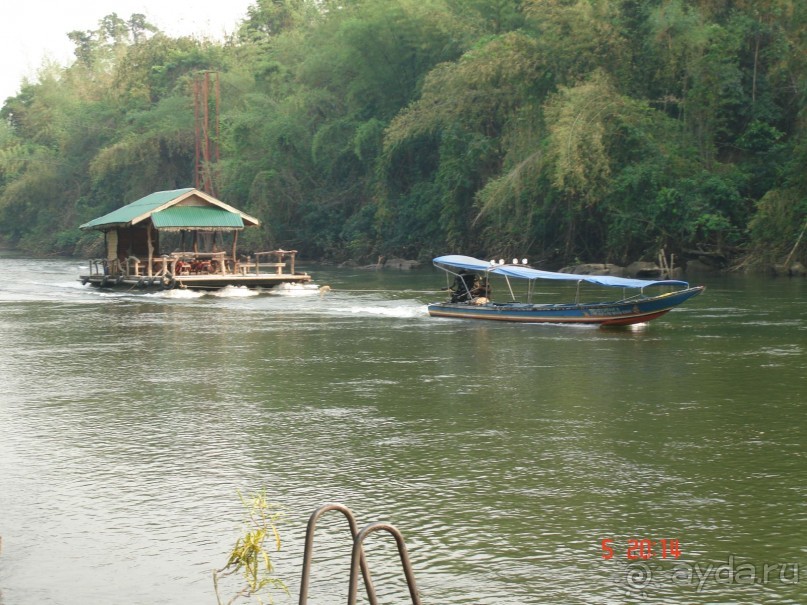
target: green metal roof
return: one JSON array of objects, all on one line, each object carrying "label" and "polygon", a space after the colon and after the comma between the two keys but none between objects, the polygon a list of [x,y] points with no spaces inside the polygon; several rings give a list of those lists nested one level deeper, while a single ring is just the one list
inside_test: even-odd
[{"label": "green metal roof", "polygon": [[109,227],[127,224],[142,215],[146,215],[154,210],[176,198],[192,191],[192,187],[183,189],[156,192],[149,195],[100,217],[81,225],[79,229],[87,229]]},{"label": "green metal roof", "polygon": [[154,226],[159,229],[244,229],[244,223],[240,215],[217,207],[209,206],[172,206],[151,215]]},{"label": "green metal roof", "polygon": [[[120,227],[128,227],[150,218],[157,229],[242,229],[246,225],[259,225],[260,221],[220,201],[205,193],[192,188],[155,192],[107,214],[81,225],[80,229],[96,229],[104,231]],[[191,205],[185,202],[191,202],[196,205]]]}]

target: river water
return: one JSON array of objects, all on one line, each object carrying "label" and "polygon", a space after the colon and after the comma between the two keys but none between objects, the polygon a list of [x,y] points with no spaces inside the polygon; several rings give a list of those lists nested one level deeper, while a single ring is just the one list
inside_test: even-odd
[{"label": "river water", "polygon": [[[214,604],[211,570],[222,566],[242,528],[243,511],[238,494],[263,490],[284,514],[279,528],[284,547],[272,559],[291,596],[275,592],[276,603],[297,603],[306,520],[316,506],[339,501],[353,509],[360,526],[372,521],[390,521],[404,534],[424,604],[771,603],[807,603],[807,394],[805,372],[807,313],[804,279],[708,278],[705,294],[646,326],[624,330],[517,325],[429,318],[424,307],[444,281],[435,271],[375,272],[310,266],[317,284],[332,286],[324,297],[311,288],[259,295],[234,289],[221,295],[104,293],[79,285],[80,261],[30,259],[0,256],[0,605]],[[327,515],[317,533],[309,603],[347,603],[350,542],[343,519]],[[407,591],[389,536],[374,533],[366,547],[381,602],[407,603]]]}]

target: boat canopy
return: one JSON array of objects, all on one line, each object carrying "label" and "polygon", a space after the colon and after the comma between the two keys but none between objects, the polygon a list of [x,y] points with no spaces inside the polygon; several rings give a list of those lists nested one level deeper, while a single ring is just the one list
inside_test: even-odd
[{"label": "boat canopy", "polygon": [[500,276],[531,280],[539,280],[537,279],[585,282],[603,286],[641,289],[651,286],[689,286],[688,282],[677,280],[645,280],[602,275],[586,275],[546,271],[535,269],[526,265],[501,265],[462,255],[445,255],[433,259],[433,265],[443,269],[450,268],[484,272]]}]

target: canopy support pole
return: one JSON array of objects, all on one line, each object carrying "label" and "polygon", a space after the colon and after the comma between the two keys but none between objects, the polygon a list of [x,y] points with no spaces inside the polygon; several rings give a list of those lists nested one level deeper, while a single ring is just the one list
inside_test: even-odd
[{"label": "canopy support pole", "polygon": [[511,296],[511,300],[514,301],[516,300],[511,284],[507,275],[505,275],[505,279],[509,289]]}]

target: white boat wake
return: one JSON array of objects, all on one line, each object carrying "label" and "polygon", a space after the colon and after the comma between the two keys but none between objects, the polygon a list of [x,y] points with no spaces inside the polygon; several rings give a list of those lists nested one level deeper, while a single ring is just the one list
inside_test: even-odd
[{"label": "white boat wake", "polygon": [[412,306],[408,305],[404,306],[399,304],[394,306],[350,306],[350,312],[355,315],[362,314],[377,316],[403,318],[411,318],[424,317],[428,316],[428,309],[426,305],[422,305]]},{"label": "white boat wake", "polygon": [[269,290],[270,294],[278,296],[289,296],[293,297],[300,296],[310,296],[322,294],[321,288],[315,284],[307,283],[282,283]]}]

